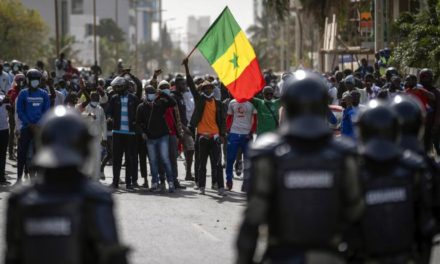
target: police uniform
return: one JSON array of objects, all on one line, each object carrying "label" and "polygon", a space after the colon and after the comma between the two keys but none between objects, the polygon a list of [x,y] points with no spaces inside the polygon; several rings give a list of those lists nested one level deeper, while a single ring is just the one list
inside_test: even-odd
[{"label": "police uniform", "polygon": [[250,179],[247,208],[237,241],[238,253],[237,263],[252,263],[261,225],[268,224],[268,244],[263,263],[344,263],[342,254],[348,248],[343,239],[343,232],[345,227],[360,217],[363,206],[357,174],[356,163],[353,145],[343,140],[335,140],[325,121],[327,106],[327,89],[319,75],[301,70],[294,73],[293,77],[287,81],[282,99],[288,119],[278,132],[262,135],[249,149],[250,166],[246,172]]},{"label": "police uniform", "polygon": [[39,138],[39,147],[34,162],[39,169],[39,177],[35,183],[30,186],[22,187],[14,191],[8,199],[6,246],[5,263],[10,264],[17,263],[48,264],[61,263],[65,264],[104,263],[126,263],[126,256],[127,248],[119,244],[113,210],[113,202],[110,192],[98,183],[93,182],[80,172],[80,167],[89,154],[89,143],[92,138],[84,121],[74,110],[67,109],[63,106],[58,106],[43,117],[41,134]]},{"label": "police uniform", "polygon": [[397,143],[400,132],[399,121],[396,113],[385,103],[372,100],[367,107],[366,111],[360,115],[359,126],[361,143],[360,152],[360,175],[365,203],[365,211],[360,224],[360,233],[362,238],[361,255],[365,263],[414,263],[421,263],[422,248],[425,241],[431,240],[434,229],[434,221],[432,216],[431,191],[429,182],[430,176],[423,158],[412,152],[402,150]]}]

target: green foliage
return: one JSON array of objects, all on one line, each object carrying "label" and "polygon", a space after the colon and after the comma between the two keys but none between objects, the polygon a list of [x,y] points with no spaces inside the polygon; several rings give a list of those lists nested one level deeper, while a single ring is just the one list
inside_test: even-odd
[{"label": "green foliage", "polygon": [[403,13],[393,26],[394,38],[397,45],[393,53],[393,64],[402,70],[406,67],[425,68],[432,68],[438,77],[440,73],[440,28],[438,19],[439,11],[438,1],[434,1],[428,0],[429,8],[425,10],[420,10],[418,14]]},{"label": "green foliage", "polygon": [[96,30],[98,36],[103,37],[113,42],[121,43],[125,41],[124,33],[122,29],[117,25],[113,19],[101,19],[99,25],[97,25]]},{"label": "green foliage", "polygon": [[112,73],[116,72],[117,63],[119,59],[122,59],[126,67],[131,66],[133,67],[133,57],[131,53],[129,48],[129,44],[125,41],[120,43],[109,40],[107,37],[100,37],[99,44],[100,56],[100,60],[99,64],[101,67],[104,75],[109,75]]},{"label": "green foliage", "polygon": [[33,10],[25,8],[19,0],[0,0],[0,57],[5,60],[17,59],[26,62],[31,65],[45,53],[47,48],[45,42],[47,39],[47,27],[39,13]]}]

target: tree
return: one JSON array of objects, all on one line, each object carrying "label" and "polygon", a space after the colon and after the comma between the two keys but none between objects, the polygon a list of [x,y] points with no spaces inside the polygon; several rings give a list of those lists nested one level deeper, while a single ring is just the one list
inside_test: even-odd
[{"label": "tree", "polygon": [[414,14],[409,13],[405,13],[401,15],[394,25],[394,40],[397,45],[393,52],[393,64],[402,70],[407,67],[424,68],[432,68],[438,77],[440,74],[440,27],[439,25],[440,5],[439,1],[433,0],[427,0],[428,8],[424,9],[420,9],[418,13]]},{"label": "tree", "polygon": [[107,38],[109,40],[113,42],[120,43],[124,42],[125,38],[123,30],[117,25],[113,19],[101,19],[99,23],[96,28],[97,34],[98,36]]},{"label": "tree", "polygon": [[39,13],[33,10],[25,8],[19,0],[2,0],[0,3],[0,53],[3,59],[8,60],[17,59],[26,62],[30,64],[41,58],[45,54],[47,46],[45,45],[45,41],[47,38],[47,27]]}]

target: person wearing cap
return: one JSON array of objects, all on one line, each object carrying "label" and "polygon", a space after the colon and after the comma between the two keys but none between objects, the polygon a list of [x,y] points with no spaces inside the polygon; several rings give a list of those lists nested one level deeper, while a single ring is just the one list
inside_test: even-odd
[{"label": "person wearing cap", "polygon": [[122,159],[125,153],[126,167],[125,181],[127,189],[132,189],[139,186],[135,179],[136,177],[136,142],[135,138],[136,126],[136,111],[140,101],[136,96],[128,92],[128,81],[122,77],[116,77],[110,84],[117,93],[110,99],[107,111],[108,116],[113,125],[113,177],[112,188],[118,188],[120,179],[120,173],[122,165]]},{"label": "person wearing cap", "polygon": [[197,168],[196,178],[196,182],[201,194],[205,194],[206,180],[206,170],[208,155],[210,158],[213,173],[212,177],[213,181],[217,183],[218,190],[218,194],[222,196],[225,195],[224,182],[221,166],[221,145],[225,140],[226,129],[224,108],[221,101],[215,100],[213,93],[214,86],[209,81],[205,81],[199,85],[201,94],[197,89],[189,69],[187,57],[182,63],[185,68],[187,83],[194,98],[195,106],[195,110],[190,122],[191,126],[196,129],[196,157],[199,161]]},{"label": "person wearing cap", "polygon": [[[159,162],[162,162],[165,170],[169,188],[169,192],[174,192],[175,187],[172,166],[169,153],[169,130],[164,116],[168,108],[176,105],[176,102],[164,91],[155,89],[150,85],[145,88],[146,97],[143,103],[138,106],[136,116],[136,121],[137,129],[143,136],[146,141],[152,177],[151,191],[157,191],[159,186]],[[162,81],[159,87],[160,87],[166,84]]]},{"label": "person wearing cap", "polygon": [[280,103],[279,99],[274,99],[274,90],[271,86],[267,86],[263,88],[263,99],[255,97],[250,101],[254,106],[257,111],[257,121],[256,134],[259,135],[276,130],[279,126],[279,115]]},{"label": "person wearing cap", "polygon": [[38,180],[26,187],[15,189],[8,199],[5,242],[6,248],[5,255],[2,263],[12,264],[17,263],[81,263],[85,264],[100,263],[106,264],[113,263],[123,264],[127,263],[126,255],[128,248],[120,244],[113,209],[113,200],[110,192],[103,186],[88,179],[86,175],[81,172],[83,165],[90,157],[90,143],[92,136],[86,123],[74,109],[59,106],[54,108],[44,115],[41,121],[41,131],[36,135],[37,151],[35,155],[34,164],[38,169]]}]

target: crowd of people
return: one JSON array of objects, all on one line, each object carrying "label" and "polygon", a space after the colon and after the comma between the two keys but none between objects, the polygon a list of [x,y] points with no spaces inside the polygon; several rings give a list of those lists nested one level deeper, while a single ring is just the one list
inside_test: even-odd
[{"label": "crowd of people", "polygon": [[[84,168],[92,178],[105,180],[104,169],[108,164],[112,166],[112,187],[117,188],[123,183],[129,189],[145,187],[152,191],[174,190],[187,188],[178,180],[195,181],[197,189],[204,195],[206,186],[207,162],[210,158],[212,182],[210,187],[222,195],[233,188],[234,171],[237,177],[242,176],[244,158],[247,152],[248,143],[262,134],[276,130],[284,121],[284,112],[279,101],[286,80],[292,76],[292,72],[285,72],[279,78],[269,70],[264,72],[265,86],[260,93],[248,102],[237,102],[218,79],[212,76],[192,76],[187,59],[183,60],[184,74],[169,74],[161,78],[162,70],[156,70],[149,80],[140,80],[119,62],[115,73],[107,78],[100,78],[101,71],[95,69],[91,72],[80,71],[61,53],[54,63],[55,70],[50,72],[40,60],[32,68],[16,60],[0,64],[0,87],[2,104],[0,110],[1,137],[0,152],[0,184],[8,185],[4,170],[6,158],[17,161],[17,183],[21,182],[24,177],[33,177],[35,172],[31,162],[34,149],[34,136],[38,130],[38,121],[49,108],[59,105],[65,105],[76,109],[88,120],[95,138],[91,147],[94,154]],[[419,76],[408,75],[403,78],[395,68],[389,66],[381,76],[380,61],[370,67],[366,59],[362,59],[360,67],[354,72],[348,69],[341,71],[336,68],[332,73],[320,74],[328,85],[329,105],[340,105],[341,113],[329,112],[328,117],[329,125],[344,136],[357,140],[356,123],[359,113],[370,100],[391,98],[400,93],[408,93],[419,100],[427,114],[424,144],[426,151],[433,149],[439,155],[440,123],[440,94],[434,86],[434,75],[428,68],[420,71]],[[177,160],[184,156],[185,174],[179,178]],[[122,165],[126,168],[124,181],[120,177]],[[241,188],[245,192],[247,183],[246,177]],[[149,165],[152,182],[148,182],[148,166]],[[140,183],[139,172],[144,181]]]}]

